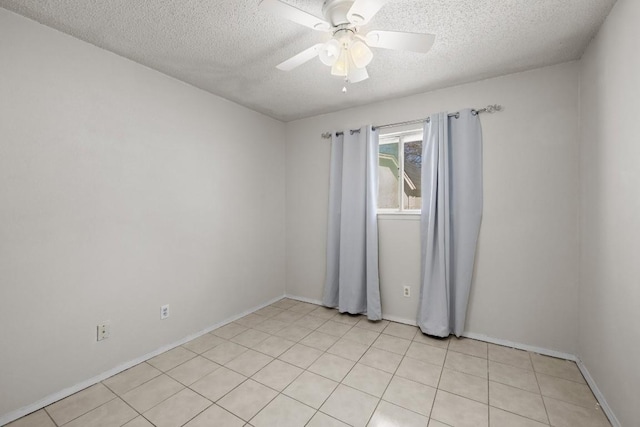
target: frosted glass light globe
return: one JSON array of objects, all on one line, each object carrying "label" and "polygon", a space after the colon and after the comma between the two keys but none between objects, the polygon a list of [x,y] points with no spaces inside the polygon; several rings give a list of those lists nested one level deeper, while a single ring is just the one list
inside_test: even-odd
[{"label": "frosted glass light globe", "polygon": [[342,49],[337,61],[333,65],[331,70],[331,74],[335,76],[346,77],[348,73],[349,65],[349,58],[346,49]]},{"label": "frosted glass light globe", "polygon": [[359,40],[353,43],[350,47],[350,51],[353,62],[357,68],[363,68],[367,66],[372,61],[373,57],[373,53],[365,43]]},{"label": "frosted glass light globe", "polygon": [[322,63],[328,66],[333,66],[336,61],[337,61],[341,51],[341,47],[338,41],[334,39],[332,39],[324,44],[320,50],[319,57]]}]

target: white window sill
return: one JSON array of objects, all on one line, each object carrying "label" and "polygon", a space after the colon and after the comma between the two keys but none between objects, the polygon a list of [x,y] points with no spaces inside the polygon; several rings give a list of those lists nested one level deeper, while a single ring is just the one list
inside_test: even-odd
[{"label": "white window sill", "polygon": [[408,220],[419,221],[421,217],[421,212],[398,212],[400,211],[393,212],[389,212],[379,211],[377,214],[378,220]]}]

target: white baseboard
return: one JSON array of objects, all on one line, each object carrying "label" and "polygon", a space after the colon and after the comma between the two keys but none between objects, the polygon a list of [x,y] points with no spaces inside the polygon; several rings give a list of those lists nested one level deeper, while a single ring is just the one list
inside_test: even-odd
[{"label": "white baseboard", "polygon": [[599,389],[595,381],[592,377],[583,361],[578,357],[576,361],[577,365],[592,391],[598,402],[603,411],[609,420],[613,427],[621,427],[621,424],[615,415],[602,393]]},{"label": "white baseboard", "polygon": [[[523,344],[501,339],[495,338],[480,334],[471,332],[464,332],[462,336],[486,342],[514,348],[533,352],[558,358],[576,361],[576,357],[570,354],[542,348]],[[383,319],[399,323],[415,326],[417,326],[417,323],[415,319],[409,319],[397,316],[383,314]],[[322,301],[314,299],[287,294],[286,293],[286,298],[315,304],[322,305]]]},{"label": "white baseboard", "polygon": [[497,338],[490,337],[485,335],[471,332],[463,332],[461,336],[485,342],[518,349],[553,357],[573,361],[577,360],[576,356],[571,354],[539,347],[519,343]]},{"label": "white baseboard", "polygon": [[304,297],[294,296],[289,294],[285,294],[285,297],[289,299],[305,302],[318,305],[323,305],[322,301],[320,300],[313,299]]},{"label": "white baseboard", "polygon": [[[383,314],[383,319],[399,323],[408,324],[413,326],[417,326],[415,320],[411,320],[399,317],[393,316],[388,316]],[[309,298],[286,294],[285,297],[290,299],[314,304],[319,305],[323,305],[323,301]]]},{"label": "white baseboard", "polygon": [[383,314],[383,319],[395,322],[409,325],[413,326],[417,326],[417,323],[415,319],[409,319],[403,318],[398,316],[386,315]]},{"label": "white baseboard", "polygon": [[179,346],[238,319],[267,306],[283,298],[284,295],[274,298],[260,305],[228,318],[209,327],[170,344],[164,346],[142,356],[119,365],[109,370],[82,382],[49,395],[34,403],[8,413],[0,417],[0,426],[4,425],[56,402],[119,373],[136,365],[154,357],[171,349]]}]

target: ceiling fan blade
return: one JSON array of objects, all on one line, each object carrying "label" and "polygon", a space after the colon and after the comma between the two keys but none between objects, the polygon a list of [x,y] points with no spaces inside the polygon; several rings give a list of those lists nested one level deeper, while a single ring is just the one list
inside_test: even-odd
[{"label": "ceiling fan blade", "polygon": [[303,51],[283,62],[275,67],[283,71],[289,71],[307,62],[317,56],[318,56],[322,44],[319,43]]},{"label": "ceiling fan blade", "polygon": [[430,50],[435,40],[435,35],[431,34],[425,34],[402,32],[374,30],[366,34],[365,39],[370,46],[380,48],[400,50],[404,50],[421,53],[425,53]]},{"label": "ceiling fan blade", "polygon": [[283,17],[291,21],[318,31],[327,31],[332,27],[329,23],[295,7],[278,0],[262,0],[259,5],[264,10],[274,15]]},{"label": "ceiling fan blade", "polygon": [[347,13],[347,18],[352,24],[360,26],[368,23],[373,17],[389,0],[356,0]]}]

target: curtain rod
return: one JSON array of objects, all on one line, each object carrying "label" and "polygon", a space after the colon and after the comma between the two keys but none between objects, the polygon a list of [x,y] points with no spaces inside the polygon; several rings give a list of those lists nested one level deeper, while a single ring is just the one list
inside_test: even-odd
[{"label": "curtain rod", "polygon": [[[431,118],[427,117],[426,119],[421,119],[390,124],[386,124],[377,126],[372,126],[373,130],[386,128],[391,127],[395,127],[405,125],[416,124],[424,122],[429,122]],[[491,113],[502,111],[503,107],[498,104],[493,104],[483,108],[470,110],[474,116],[475,115],[486,112]],[[332,137],[332,132],[326,132],[321,135],[323,139],[328,139]],[[459,112],[457,112],[448,114],[449,117],[459,118]],[[351,134],[359,132],[359,128],[355,130],[350,130]],[[337,132],[336,135],[340,135],[344,132]]]}]

